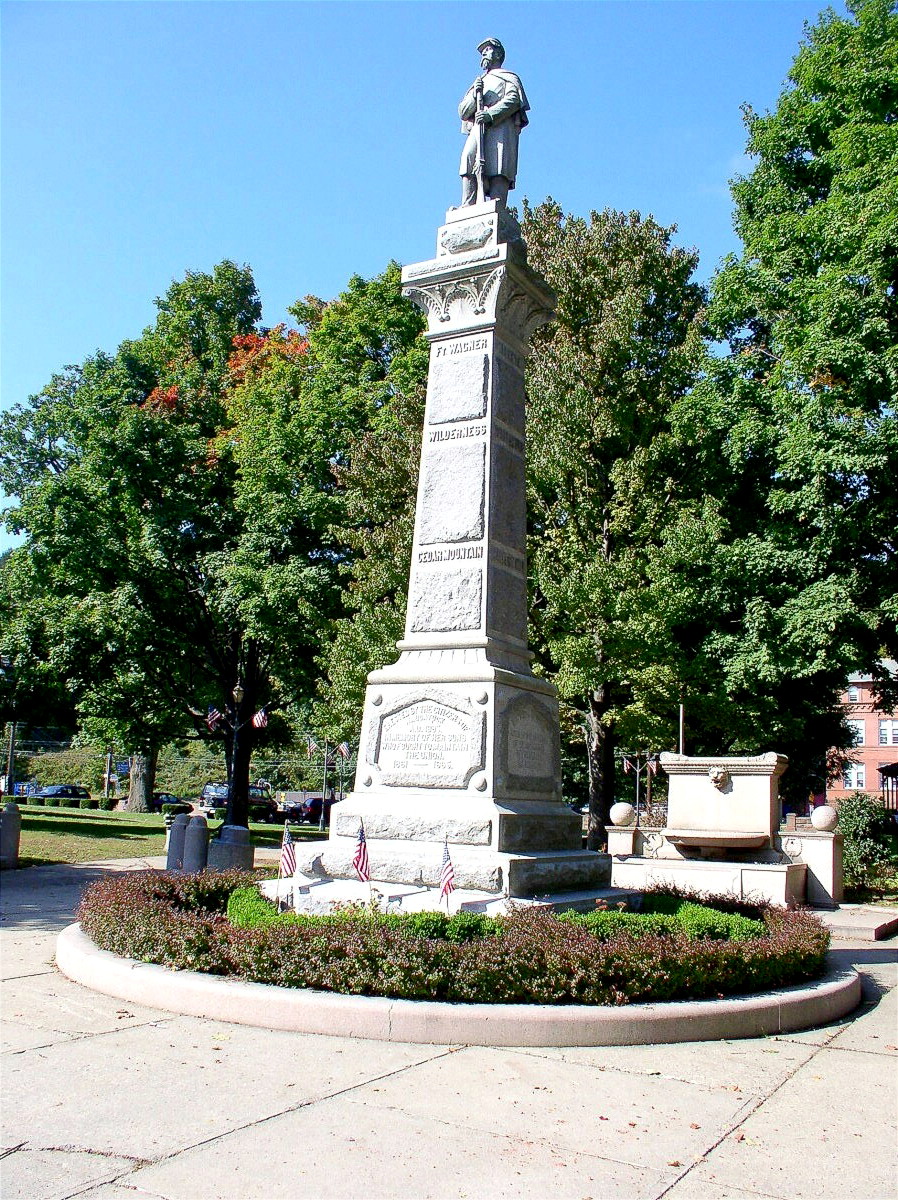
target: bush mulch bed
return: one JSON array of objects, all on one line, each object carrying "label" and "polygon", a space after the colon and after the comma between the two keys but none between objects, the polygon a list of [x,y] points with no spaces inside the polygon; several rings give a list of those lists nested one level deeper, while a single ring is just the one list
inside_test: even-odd
[{"label": "bush mulch bed", "polygon": [[318,989],[349,994],[461,1002],[607,1005],[700,998],[771,990],[819,977],[824,972],[830,934],[812,913],[738,905],[719,897],[712,908],[670,890],[645,897],[646,914],[607,912],[559,915],[546,908],[512,908],[508,915],[490,919],[476,914],[383,914],[369,908],[346,908],[326,918],[277,913],[272,905],[245,888],[256,879],[244,872],[210,872],[193,876],[147,872],[106,877],[87,888],[78,915],[85,933],[101,948],[139,961],[287,987]]}]

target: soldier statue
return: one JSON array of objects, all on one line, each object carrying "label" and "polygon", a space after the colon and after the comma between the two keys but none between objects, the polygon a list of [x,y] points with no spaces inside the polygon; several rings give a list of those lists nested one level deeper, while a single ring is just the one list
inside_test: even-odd
[{"label": "soldier statue", "polygon": [[502,68],[506,52],[498,39],[488,38],[478,46],[483,74],[472,84],[459,105],[459,115],[463,123],[462,130],[468,135],[461,155],[460,172],[462,179],[462,207],[496,199],[504,206],[510,189],[514,188],[517,169],[519,131],[527,125],[529,104],[518,76]]}]

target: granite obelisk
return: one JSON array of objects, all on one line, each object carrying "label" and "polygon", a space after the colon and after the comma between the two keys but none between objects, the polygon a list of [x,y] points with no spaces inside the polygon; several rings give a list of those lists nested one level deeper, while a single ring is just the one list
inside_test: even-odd
[{"label": "granite obelisk", "polygon": [[[403,291],[427,315],[430,361],[405,635],[397,662],[369,675],[354,790],[332,813],[330,840],[317,865],[332,877],[350,877],[359,827],[363,824],[373,880],[433,886],[438,882],[444,841],[450,846],[457,887],[521,897],[600,887],[609,881],[610,859],[581,849],[581,819],[562,803],[557,699],[553,686],[532,673],[527,628],[524,370],[532,331],[552,318],[554,297],[543,280],[528,267],[518,225],[505,209],[508,178],[492,173],[487,184],[496,195],[481,201],[464,179],[466,157],[462,156],[463,206],[450,210],[438,232],[435,258],[404,268]],[[514,162],[526,99],[517,76],[499,69],[505,52],[494,38],[480,46],[484,74],[470,125],[484,112],[494,115],[481,121],[497,135],[485,141],[486,170],[501,170],[510,158],[495,147],[502,121],[514,122]]]}]

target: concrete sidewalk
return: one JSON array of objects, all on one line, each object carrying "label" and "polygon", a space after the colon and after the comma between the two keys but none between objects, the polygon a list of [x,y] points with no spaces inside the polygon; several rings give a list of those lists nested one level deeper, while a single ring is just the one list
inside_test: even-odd
[{"label": "concrete sidewalk", "polygon": [[0,885],[0,943],[3,983],[3,1122],[0,1190],[4,1199],[178,1200],[345,1197],[447,1198],[558,1197],[598,1200],[614,1197],[703,1200],[815,1197],[891,1200],[898,1190],[894,1154],[898,1080],[898,1017],[895,943],[837,942],[837,956],[864,972],[866,1001],[856,1016],[833,1026],[776,1038],[649,1047],[528,1050],[405,1045],[266,1031],[147,1010],[87,991],[59,976],[52,963],[56,932],[71,920],[84,882],[107,871],[151,865],[134,861],[4,872]]}]

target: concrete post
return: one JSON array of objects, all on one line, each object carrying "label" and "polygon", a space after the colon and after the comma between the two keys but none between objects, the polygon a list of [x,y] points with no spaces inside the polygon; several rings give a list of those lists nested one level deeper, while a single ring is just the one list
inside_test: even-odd
[{"label": "concrete post", "polygon": [[166,870],[183,871],[184,852],[186,833],[189,819],[187,814],[181,813],[175,817],[169,832]]},{"label": "concrete post", "polygon": [[220,836],[209,843],[208,868],[222,870],[238,869],[251,870],[254,863],[254,848],[250,841],[249,829],[241,826],[223,825]]},{"label": "concrete post", "polygon": [[187,873],[195,873],[205,870],[208,856],[209,832],[206,818],[201,815],[195,815],[189,820],[186,830],[183,854],[183,870]]},{"label": "concrete post", "polygon": [[21,815],[17,804],[10,802],[5,807],[0,815],[0,869],[15,869],[18,865],[21,828]]}]

